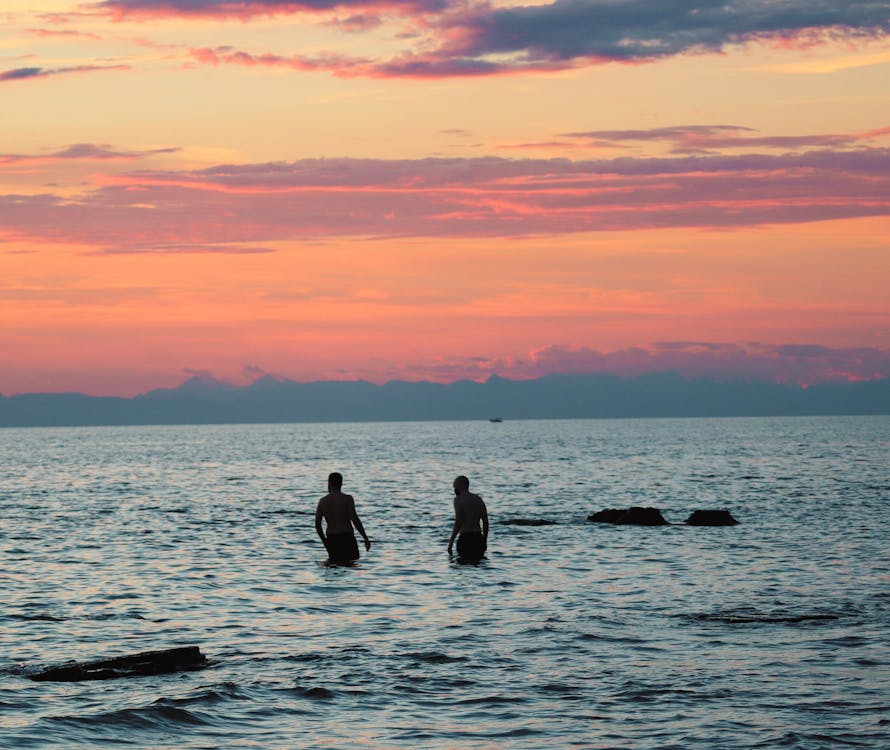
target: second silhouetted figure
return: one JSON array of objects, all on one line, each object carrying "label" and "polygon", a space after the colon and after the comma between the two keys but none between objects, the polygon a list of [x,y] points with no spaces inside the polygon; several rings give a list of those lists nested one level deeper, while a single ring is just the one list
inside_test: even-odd
[{"label": "second silhouetted figure", "polygon": [[462,475],[454,479],[453,487],[455,495],[454,502],[455,519],[448,545],[448,553],[452,553],[454,541],[457,536],[457,555],[464,561],[480,560],[487,550],[487,541],[489,530],[489,523],[486,506],[481,497],[469,491],[469,479]]}]

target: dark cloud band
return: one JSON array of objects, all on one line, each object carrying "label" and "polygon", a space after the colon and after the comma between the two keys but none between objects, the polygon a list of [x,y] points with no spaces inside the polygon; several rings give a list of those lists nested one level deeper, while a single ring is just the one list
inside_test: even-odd
[{"label": "dark cloud band", "polygon": [[793,154],[716,155],[582,160],[555,159],[437,158],[413,160],[325,159],[219,166],[201,170],[141,170],[103,178],[103,186],[75,198],[50,194],[0,196],[0,234],[83,243],[95,247],[131,247],[147,236],[160,245],[179,245],[186,236],[193,244],[266,243],[297,239],[356,236],[501,237],[678,227],[736,227],[890,215],[890,149],[865,148],[854,150],[824,150]]},{"label": "dark cloud band", "polygon": [[818,41],[880,38],[890,34],[890,0],[724,0],[559,0],[543,5],[496,6],[483,0],[191,0],[102,0],[97,6],[119,17],[130,15],[232,17],[248,19],[254,16],[304,12],[344,11],[357,21],[351,29],[358,32],[379,25],[381,12],[416,21],[417,47],[387,60],[377,60],[356,66],[344,58],[308,62],[297,56],[242,52],[220,56],[215,62],[285,65],[298,69],[325,69],[338,75],[425,78],[490,75],[515,72],[557,70],[600,63],[650,61],[687,53],[718,52],[729,46],[764,40],[808,44]]}]

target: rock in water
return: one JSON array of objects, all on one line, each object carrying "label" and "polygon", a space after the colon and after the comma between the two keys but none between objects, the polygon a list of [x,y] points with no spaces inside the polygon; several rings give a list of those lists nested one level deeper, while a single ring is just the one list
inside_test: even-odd
[{"label": "rock in water", "polygon": [[635,506],[630,508],[622,515],[618,519],[615,523],[622,525],[638,525],[653,526],[666,525],[667,523],[658,509],[650,507],[639,507]]},{"label": "rock in water", "polygon": [[698,526],[727,526],[736,525],[739,523],[731,514],[728,510],[696,510],[686,519],[685,523],[689,525]]},{"label": "rock in water", "polygon": [[190,646],[157,651],[152,651],[84,663],[70,662],[61,666],[46,669],[31,675],[30,679],[37,681],[55,681],[68,682],[90,680],[100,680],[126,677],[143,676],[202,669],[208,664],[206,658],[197,646]]},{"label": "rock in water", "polygon": [[618,518],[622,516],[626,511],[626,509],[605,509],[588,516],[588,521],[603,523],[616,523]]},{"label": "rock in water", "polygon": [[659,510],[655,508],[634,506],[628,509],[606,509],[588,516],[588,521],[626,525],[641,525],[650,526],[665,525],[669,522],[664,519]]}]

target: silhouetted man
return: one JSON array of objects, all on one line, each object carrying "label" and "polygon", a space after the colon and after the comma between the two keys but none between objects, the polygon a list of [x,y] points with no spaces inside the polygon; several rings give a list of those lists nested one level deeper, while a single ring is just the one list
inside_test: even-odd
[{"label": "silhouetted man", "polygon": [[464,560],[477,560],[483,557],[487,548],[487,539],[489,531],[489,523],[486,506],[481,497],[469,491],[469,479],[462,475],[455,479],[453,485],[455,496],[454,503],[455,519],[448,545],[448,553],[452,553],[454,541],[457,536],[457,546],[458,556]]},{"label": "silhouetted man", "polygon": [[[316,530],[327,550],[330,561],[336,563],[348,563],[360,558],[358,546],[353,531],[354,526],[363,538],[366,550],[370,549],[371,543],[356,512],[353,497],[341,492],[343,479],[341,473],[335,472],[328,476],[328,494],[321,498],[317,507],[315,519]],[[322,529],[322,517],[326,523],[326,534]]]}]

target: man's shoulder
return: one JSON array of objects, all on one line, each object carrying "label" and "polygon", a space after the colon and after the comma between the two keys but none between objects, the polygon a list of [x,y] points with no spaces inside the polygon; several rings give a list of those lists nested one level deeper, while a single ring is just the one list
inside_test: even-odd
[{"label": "man's shoulder", "polygon": [[343,493],[330,493],[319,499],[319,505],[325,505],[354,502],[353,496]]}]

